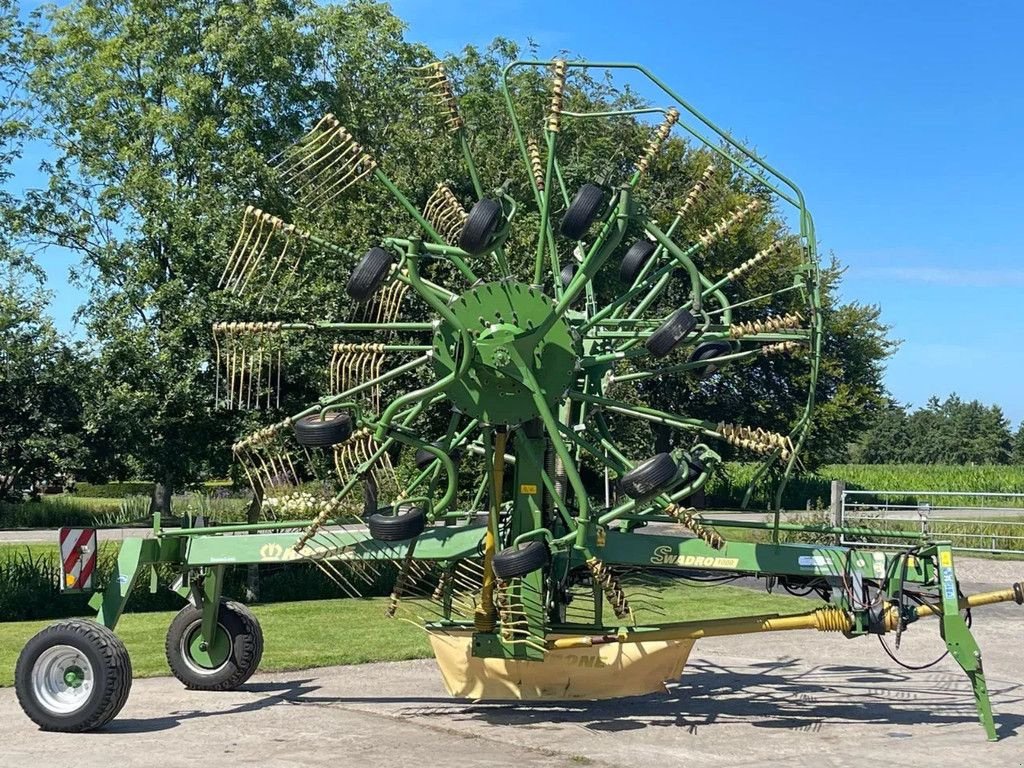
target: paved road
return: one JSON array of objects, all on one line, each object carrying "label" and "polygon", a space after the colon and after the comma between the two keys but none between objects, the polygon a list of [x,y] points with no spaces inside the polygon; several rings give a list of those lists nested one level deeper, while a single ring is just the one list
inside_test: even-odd
[{"label": "paved road", "polygon": [[[0,543],[9,544],[32,543],[58,543],[58,529],[7,529],[0,531]],[[98,537],[101,542],[108,541],[120,541],[126,538],[148,537],[152,536],[152,528],[112,528],[98,530]]]},{"label": "paved road", "polygon": [[[1002,741],[988,744],[977,721],[967,680],[949,660],[928,672],[910,673],[887,661],[874,638],[850,640],[834,635],[803,633],[711,639],[699,642],[686,672],[665,694],[601,703],[474,704],[447,698],[432,660],[257,675],[243,690],[223,694],[187,692],[169,677],[137,681],[122,715],[101,733],[74,736],[41,733],[21,714],[11,690],[0,690],[0,763],[4,768],[67,763],[82,768],[200,765],[277,767],[359,765],[558,766],[627,764],[705,766],[859,766],[870,764],[935,767],[951,760],[996,768],[1024,766],[1024,667],[1019,663],[1024,610],[1010,604],[977,612],[976,629],[984,651]],[[923,622],[904,638],[911,658],[920,662],[940,648],[936,625]]]}]

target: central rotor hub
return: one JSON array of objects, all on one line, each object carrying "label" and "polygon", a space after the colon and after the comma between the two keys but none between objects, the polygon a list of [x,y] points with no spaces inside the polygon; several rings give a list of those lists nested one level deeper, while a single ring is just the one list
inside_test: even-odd
[{"label": "central rotor hub", "polygon": [[[468,368],[445,388],[446,394],[460,411],[489,424],[519,424],[539,416],[541,401],[554,411],[575,378],[579,347],[565,318],[554,318],[554,302],[537,288],[519,282],[500,281],[478,284],[448,305],[457,323],[444,318],[435,333],[433,364],[436,375],[441,379],[457,372],[464,355],[469,355]],[[470,348],[464,349],[460,331],[463,327],[468,333]]]}]

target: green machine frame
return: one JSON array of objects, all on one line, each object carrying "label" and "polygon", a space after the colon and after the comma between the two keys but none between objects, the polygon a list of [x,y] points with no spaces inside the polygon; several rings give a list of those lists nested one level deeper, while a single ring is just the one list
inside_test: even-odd
[{"label": "green machine frame", "polygon": [[[423,68],[428,90],[437,96],[477,200],[469,214],[443,195],[444,217],[416,207],[359,144],[328,115],[287,159],[287,179],[322,179],[328,157],[351,157],[337,186],[365,180],[381,183],[416,224],[416,234],[387,238],[356,267],[364,276],[385,252],[390,260],[373,289],[394,286],[421,299],[436,319],[403,323],[391,315],[345,322],[229,322],[215,327],[215,338],[298,333],[381,333],[369,354],[413,356],[383,372],[375,371],[236,446],[258,493],[271,495],[273,475],[251,456],[271,445],[280,447],[302,423],[345,419],[367,447],[336,488],[332,502],[302,518],[172,530],[155,521],[153,538],[124,540],[112,580],[93,600],[100,624],[114,628],[137,581],[160,564],[180,570],[177,591],[203,611],[199,653],[215,656],[224,572],[230,566],[309,561],[335,573],[356,563],[393,562],[400,568],[392,603],[402,600],[415,563],[437,579],[438,614],[424,625],[428,631],[472,631],[472,655],[537,662],[570,647],[800,629],[839,632],[850,637],[901,631],[921,617],[936,616],[947,649],[971,680],[980,720],[990,740],[997,737],[979,651],[963,611],[1000,601],[1024,602],[1022,586],[966,597],[958,587],[950,545],[915,534],[783,522],[781,497],[811,428],[823,333],[814,223],[798,186],[714,125],[653,74],[633,63],[513,61],[501,76],[504,98],[539,223],[534,251],[520,280],[507,243],[523,204],[502,187],[485,192],[450,83],[441,64]],[[707,171],[667,228],[649,217],[640,184],[663,143],[677,126],[732,173],[740,174],[795,212],[798,256],[778,290],[735,303],[725,294],[739,276],[784,248],[780,242],[717,279],[700,269],[703,252],[763,202],[753,198],[687,245],[681,237],[690,202],[713,175]],[[750,360],[770,350],[801,348],[807,365],[807,401],[786,435],[676,414],[616,396],[615,384],[699,372],[709,359],[659,360],[666,333],[675,344],[729,344],[712,361],[718,366]],[[630,572],[672,577],[705,574],[756,576],[817,589],[829,600],[807,613],[691,622],[640,622],[629,609],[621,577]],[[567,220],[580,212],[585,189],[572,198],[558,154],[563,121],[627,118],[663,120],[628,177],[607,185],[584,230],[566,237]],[[745,521],[685,506],[721,462],[716,439],[761,459],[742,506],[749,506],[755,486],[775,470],[779,479],[768,521]],[[645,491],[616,500],[596,498],[581,474],[584,460],[596,462],[610,479],[644,478],[648,463],[631,458],[615,439],[612,418],[640,419],[688,437],[657,461],[677,471]],[[638,76],[672,105],[584,112],[570,110],[572,73],[592,69]],[[422,468],[388,507],[363,520],[342,511],[344,499],[361,486],[398,446],[427,454]],[[594,280],[633,231],[651,243],[649,256],[616,297],[598,300]],[[538,140],[528,134],[513,82],[519,72],[551,70],[550,96]],[[899,551],[780,542],[782,532],[891,536],[906,544]],[[465,561],[481,564],[472,616],[453,610],[452,576]],[[405,540],[374,537],[374,518],[403,515],[410,506],[424,518],[423,528]],[[457,450],[480,455],[484,469],[471,504],[460,503]],[[740,320],[760,300],[790,294],[802,312]],[[447,433],[434,442],[422,436],[417,420],[441,404],[452,409]],[[379,409],[367,403],[367,394],[384,385],[398,385],[415,372],[418,384]],[[584,621],[567,615],[571,587],[590,591],[592,611]],[[465,232],[486,214],[495,218],[482,247],[466,247]],[[225,271],[229,289],[263,254],[234,256]],[[545,556],[534,567],[510,574],[497,566],[531,550]],[[439,285],[427,272],[436,261],[448,263],[465,287]],[[716,531],[746,527],[768,532],[763,543],[728,540]],[[228,359],[230,401],[241,364],[220,346],[217,360]],[[264,216],[259,225],[287,235],[296,228]],[[309,232],[306,241],[333,253],[342,250]],[[452,218],[465,225],[459,238],[445,229]],[[311,212],[325,196],[321,189],[304,209]],[[670,315],[657,308],[679,296]]]}]

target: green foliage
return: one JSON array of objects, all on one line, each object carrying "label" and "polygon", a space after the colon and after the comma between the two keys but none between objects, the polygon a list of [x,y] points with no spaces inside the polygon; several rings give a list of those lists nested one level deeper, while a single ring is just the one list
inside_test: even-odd
[{"label": "green foliage", "polygon": [[877,415],[872,426],[863,436],[853,451],[855,459],[862,463],[893,464],[907,463],[980,465],[1018,463],[1014,460],[1021,436],[1019,428],[1016,438],[1011,434],[1009,422],[998,405],[987,406],[976,400],[965,402],[954,393],[942,402],[933,396],[925,406],[912,412],[892,402]]},{"label": "green foliage", "polygon": [[77,525],[87,526],[95,524],[98,510],[94,506],[81,503],[66,497],[62,497],[43,501],[9,502],[0,502],[0,528],[52,528]]},{"label": "green foliage", "polygon": [[78,498],[97,498],[118,499],[134,495],[151,495],[153,488],[153,482],[144,482],[131,481],[125,482],[105,483],[101,484],[79,483],[75,486],[74,496]]},{"label": "green foliage", "polygon": [[[804,509],[809,502],[814,510],[828,508],[832,479],[844,480],[849,490],[901,491],[959,491],[967,493],[1024,493],[1024,467],[988,465],[982,466],[905,464],[901,465],[840,464],[820,466],[816,471],[796,475],[787,486],[782,507],[792,510]],[[713,478],[708,488],[708,507],[738,508],[757,465],[734,462],[727,464],[721,474]],[[751,503],[752,508],[765,507],[772,487],[769,483],[758,487]],[[916,504],[919,499],[907,495],[901,502]],[[969,503],[965,497],[953,497],[952,503]],[[1019,499],[1007,502],[1007,506],[1020,505]],[[988,499],[987,504],[998,504],[996,500]]]},{"label": "green foliage", "polygon": [[[0,622],[85,615],[91,612],[87,606],[89,595],[60,593],[60,553],[57,545],[0,545]],[[346,594],[313,564],[289,563],[290,564],[260,566],[260,600],[265,603],[342,597]],[[161,588],[155,594],[150,592],[148,579],[139,579],[128,605],[133,612],[158,611],[181,607],[181,598],[166,588],[177,575],[169,567],[158,567]],[[100,586],[108,583],[120,546],[112,541],[100,545],[94,583]],[[398,571],[391,564],[381,564],[378,578],[363,591],[367,597],[389,595]],[[226,572],[224,594],[235,599],[245,599],[246,568],[233,568]]]},{"label": "green foliage", "polygon": [[0,498],[19,499],[23,490],[74,468],[81,451],[81,404],[76,385],[80,380],[81,368],[74,350],[60,338],[45,311],[47,297],[40,286],[38,273],[22,260],[0,256],[0,426]]}]

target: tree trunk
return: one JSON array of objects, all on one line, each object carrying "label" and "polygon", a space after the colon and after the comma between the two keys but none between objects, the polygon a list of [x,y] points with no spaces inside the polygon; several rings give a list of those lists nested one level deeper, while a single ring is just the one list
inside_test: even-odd
[{"label": "tree trunk", "polygon": [[171,513],[171,498],[173,491],[173,480],[168,473],[162,482],[155,482],[151,499],[151,508],[150,510],[152,514],[159,512],[162,518],[169,518]]},{"label": "tree trunk", "polygon": [[671,440],[672,430],[665,425],[656,423],[651,425],[654,438],[654,447],[655,453],[669,453],[672,449]]}]

